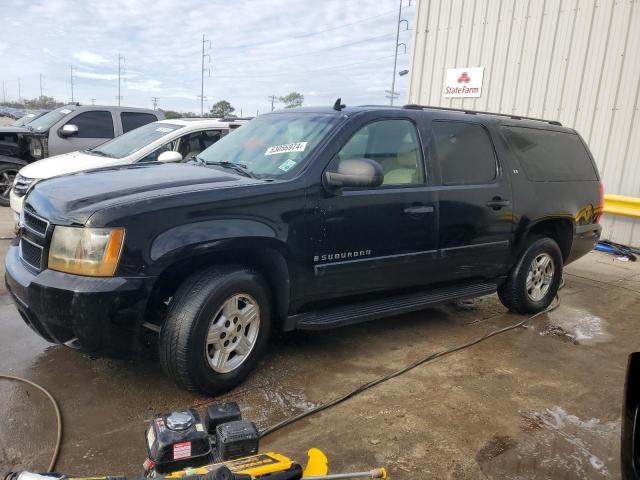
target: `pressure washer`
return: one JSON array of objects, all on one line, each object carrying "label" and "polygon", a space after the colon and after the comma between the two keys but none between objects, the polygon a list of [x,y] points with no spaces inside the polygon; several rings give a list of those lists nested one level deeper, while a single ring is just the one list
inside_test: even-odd
[{"label": "pressure washer", "polygon": [[[137,480],[282,480],[381,479],[387,479],[387,471],[383,468],[362,472],[328,474],[328,461],[323,452],[315,448],[308,451],[308,460],[305,467],[286,456],[275,452],[259,452],[260,435],[255,423],[243,419],[237,402],[208,405],[203,419],[196,409],[187,409],[154,416],[144,434],[148,457],[143,463],[143,473]],[[0,476],[0,480],[128,480],[125,476],[100,476],[82,477],[53,473],[11,472]]]}]

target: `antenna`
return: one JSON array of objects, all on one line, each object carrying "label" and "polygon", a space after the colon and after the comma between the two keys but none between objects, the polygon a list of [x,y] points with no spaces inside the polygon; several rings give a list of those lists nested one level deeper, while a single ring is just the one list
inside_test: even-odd
[{"label": "antenna", "polygon": [[333,109],[337,111],[341,111],[342,109],[346,107],[346,105],[341,103],[341,98],[337,98],[333,106]]}]

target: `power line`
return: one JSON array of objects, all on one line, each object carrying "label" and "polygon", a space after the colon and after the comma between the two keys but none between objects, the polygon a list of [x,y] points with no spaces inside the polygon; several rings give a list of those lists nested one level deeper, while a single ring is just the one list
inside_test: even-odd
[{"label": "power line", "polygon": [[71,97],[71,103],[74,103],[74,83],[73,70],[73,66],[71,63],[70,68],[70,77]]},{"label": "power line", "polygon": [[205,56],[208,60],[209,65],[211,60],[210,54],[205,54],[205,44],[209,43],[208,44],[208,49],[211,50],[211,43],[209,39],[208,41],[203,33],[202,40],[202,47],[201,66],[202,64],[201,73],[201,92],[199,97],[201,102],[201,116],[205,115],[204,114],[204,98],[205,100],[204,91],[204,74],[207,70],[209,78],[211,75],[211,71],[210,67],[205,68]]},{"label": "power line", "polygon": [[285,72],[272,73],[266,72],[253,72],[249,74],[240,74],[216,75],[216,78],[254,78],[257,76],[289,76],[298,74],[311,73],[326,70],[336,70],[360,65],[369,64],[375,61],[392,58],[395,56],[393,54],[374,58],[363,61],[315,68],[302,70],[288,70]]},{"label": "power line", "polygon": [[[317,50],[278,57],[261,58],[259,62],[262,62],[278,60],[303,56],[307,56],[315,54],[338,49],[350,46],[355,45],[382,38],[392,36],[392,32],[383,34],[354,41],[348,42],[338,45]],[[234,57],[230,58],[222,58],[223,62],[221,63],[227,63],[237,61],[247,61],[247,57]]]},{"label": "power line", "polygon": [[[329,28],[313,32],[296,35],[288,35],[280,33],[281,38],[270,41],[253,43],[226,47],[226,49],[237,50],[235,49],[249,48],[257,46],[270,45],[270,44],[279,43],[296,39],[305,38],[332,31],[338,30],[343,28],[391,14],[397,11],[393,9],[368,17],[356,20],[355,21],[339,25]],[[247,34],[256,32],[250,31],[252,32],[246,32]]]},{"label": "power line", "polygon": [[122,64],[125,60],[125,59],[119,52],[118,55],[118,94],[116,97],[119,106],[121,105],[121,101],[123,97],[121,95],[121,81],[124,70],[124,66]]},{"label": "power line", "polygon": [[272,95],[267,98],[270,99],[271,103],[271,111],[274,111],[274,104],[278,97],[274,95]]},{"label": "power line", "polygon": [[[406,30],[409,30],[408,20],[402,18],[402,8],[403,0],[400,0],[398,12],[398,19],[396,27],[396,33],[395,50],[393,72],[392,77],[391,90],[386,92],[389,94],[385,97],[390,99],[390,105],[393,106],[394,99],[399,96],[395,90],[395,86],[397,66],[398,48],[401,45],[403,45],[406,53],[406,43],[399,43],[400,30],[400,26],[404,21],[406,26]],[[411,0],[409,0],[409,6],[411,6]]]}]

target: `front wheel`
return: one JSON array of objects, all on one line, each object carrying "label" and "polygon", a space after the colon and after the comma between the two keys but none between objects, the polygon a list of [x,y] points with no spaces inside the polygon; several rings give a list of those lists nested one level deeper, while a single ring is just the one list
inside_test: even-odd
[{"label": "front wheel", "polygon": [[241,383],[255,366],[266,346],[271,328],[270,302],[267,288],[260,276],[251,270],[236,266],[223,266],[204,270],[187,278],[173,297],[169,311],[160,333],[159,346],[159,356],[164,371],[180,386],[187,389],[213,395],[229,390]]},{"label": "front wheel", "polygon": [[504,306],[518,313],[537,313],[546,309],[551,303],[555,297],[562,279],[563,263],[562,255],[557,244],[553,239],[546,237],[534,237],[529,240],[516,264],[511,271],[507,280],[498,290],[498,295]]},{"label": "front wheel", "polygon": [[15,177],[18,173],[19,168],[16,165],[4,163],[0,163],[0,206],[10,206],[10,200],[9,196],[12,188]]}]

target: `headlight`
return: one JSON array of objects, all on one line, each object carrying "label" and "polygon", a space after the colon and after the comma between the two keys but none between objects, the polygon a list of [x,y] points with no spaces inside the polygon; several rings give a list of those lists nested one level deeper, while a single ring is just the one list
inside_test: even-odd
[{"label": "headlight", "polygon": [[55,226],[49,251],[48,268],[63,272],[87,276],[113,276],[118,265],[122,248],[125,233],[124,229],[118,228],[113,229],[107,228],[87,228]]}]

